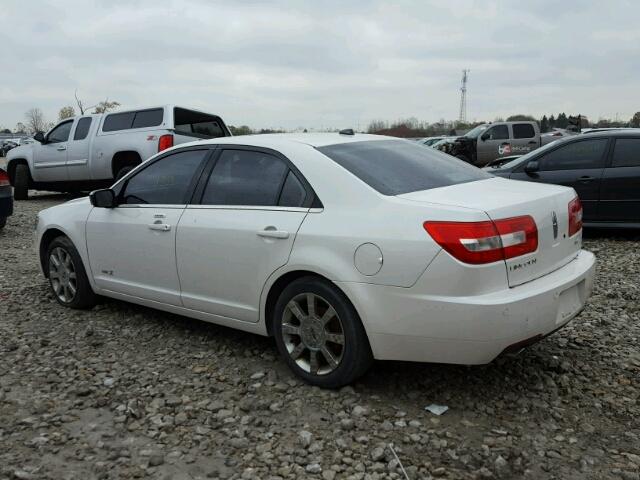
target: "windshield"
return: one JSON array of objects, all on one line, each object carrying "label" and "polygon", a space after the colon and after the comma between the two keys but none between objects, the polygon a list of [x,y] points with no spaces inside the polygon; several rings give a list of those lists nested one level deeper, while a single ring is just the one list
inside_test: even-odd
[{"label": "windshield", "polygon": [[474,139],[478,138],[481,133],[487,129],[489,125],[485,124],[484,125],[480,125],[474,128],[465,134],[464,137]]},{"label": "windshield", "polygon": [[560,142],[568,140],[569,137],[559,137],[558,140],[553,141],[537,149],[533,150],[528,153],[510,161],[506,163],[497,166],[497,168],[502,169],[508,169],[515,166],[520,164],[527,163],[532,157],[537,156],[545,151],[550,149],[550,147],[555,147]]}]

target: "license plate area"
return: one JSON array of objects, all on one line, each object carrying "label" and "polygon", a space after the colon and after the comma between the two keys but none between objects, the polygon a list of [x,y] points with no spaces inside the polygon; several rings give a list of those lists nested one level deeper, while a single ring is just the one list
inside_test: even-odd
[{"label": "license plate area", "polygon": [[577,314],[580,311],[584,304],[584,300],[585,280],[582,280],[581,282],[565,290],[559,294],[558,311],[557,309],[556,325],[561,324]]}]

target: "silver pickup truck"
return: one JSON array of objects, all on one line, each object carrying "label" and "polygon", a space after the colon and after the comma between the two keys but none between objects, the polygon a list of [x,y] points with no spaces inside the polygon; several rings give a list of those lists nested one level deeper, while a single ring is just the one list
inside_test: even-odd
[{"label": "silver pickup truck", "polygon": [[7,172],[17,200],[27,199],[29,189],[56,191],[74,191],[98,188],[109,185],[155,153],[175,145],[200,139],[231,136],[230,131],[219,116],[171,105],[119,112],[100,114],[89,114],[63,120],[45,134],[39,132],[34,136],[35,142],[12,149],[7,156]]}]

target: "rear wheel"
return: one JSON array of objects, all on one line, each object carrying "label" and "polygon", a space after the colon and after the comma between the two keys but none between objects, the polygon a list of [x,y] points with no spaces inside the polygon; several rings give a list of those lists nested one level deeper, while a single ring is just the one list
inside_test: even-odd
[{"label": "rear wheel", "polygon": [[121,168],[117,173],[115,179],[117,181],[124,177],[126,175],[136,167],[132,165],[130,166],[126,166]]},{"label": "rear wheel", "polygon": [[90,285],[80,256],[72,242],[66,237],[61,236],[53,240],[47,250],[47,259],[46,266],[51,290],[55,298],[61,305],[76,309],[92,308],[96,302],[96,297]]},{"label": "rear wheel", "polygon": [[304,277],[295,281],[285,288],[275,305],[273,322],[276,344],[281,354],[294,373],[309,383],[323,387],[336,388],[351,383],[367,371],[373,359],[366,334],[356,311],[344,294],[329,282],[315,277]]},{"label": "rear wheel", "polygon": [[27,165],[23,164],[18,164],[15,169],[13,185],[14,187],[14,198],[17,200],[28,200],[29,175],[29,169]]}]

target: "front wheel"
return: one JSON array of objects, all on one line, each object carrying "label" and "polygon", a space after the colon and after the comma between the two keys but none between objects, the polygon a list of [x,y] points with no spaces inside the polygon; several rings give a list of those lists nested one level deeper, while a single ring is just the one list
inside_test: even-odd
[{"label": "front wheel", "polygon": [[46,266],[51,290],[56,300],[63,306],[76,309],[84,309],[93,307],[96,302],[96,297],[88,280],[80,255],[70,239],[66,237],[58,237],[52,241],[47,250],[47,261]]},{"label": "front wheel", "polygon": [[328,281],[314,277],[304,277],[293,282],[281,293],[274,310],[273,324],[275,337],[278,350],[294,373],[310,384],[328,388],[337,388],[352,382],[365,373],[371,365],[373,358],[367,337],[357,312],[344,294]]}]

